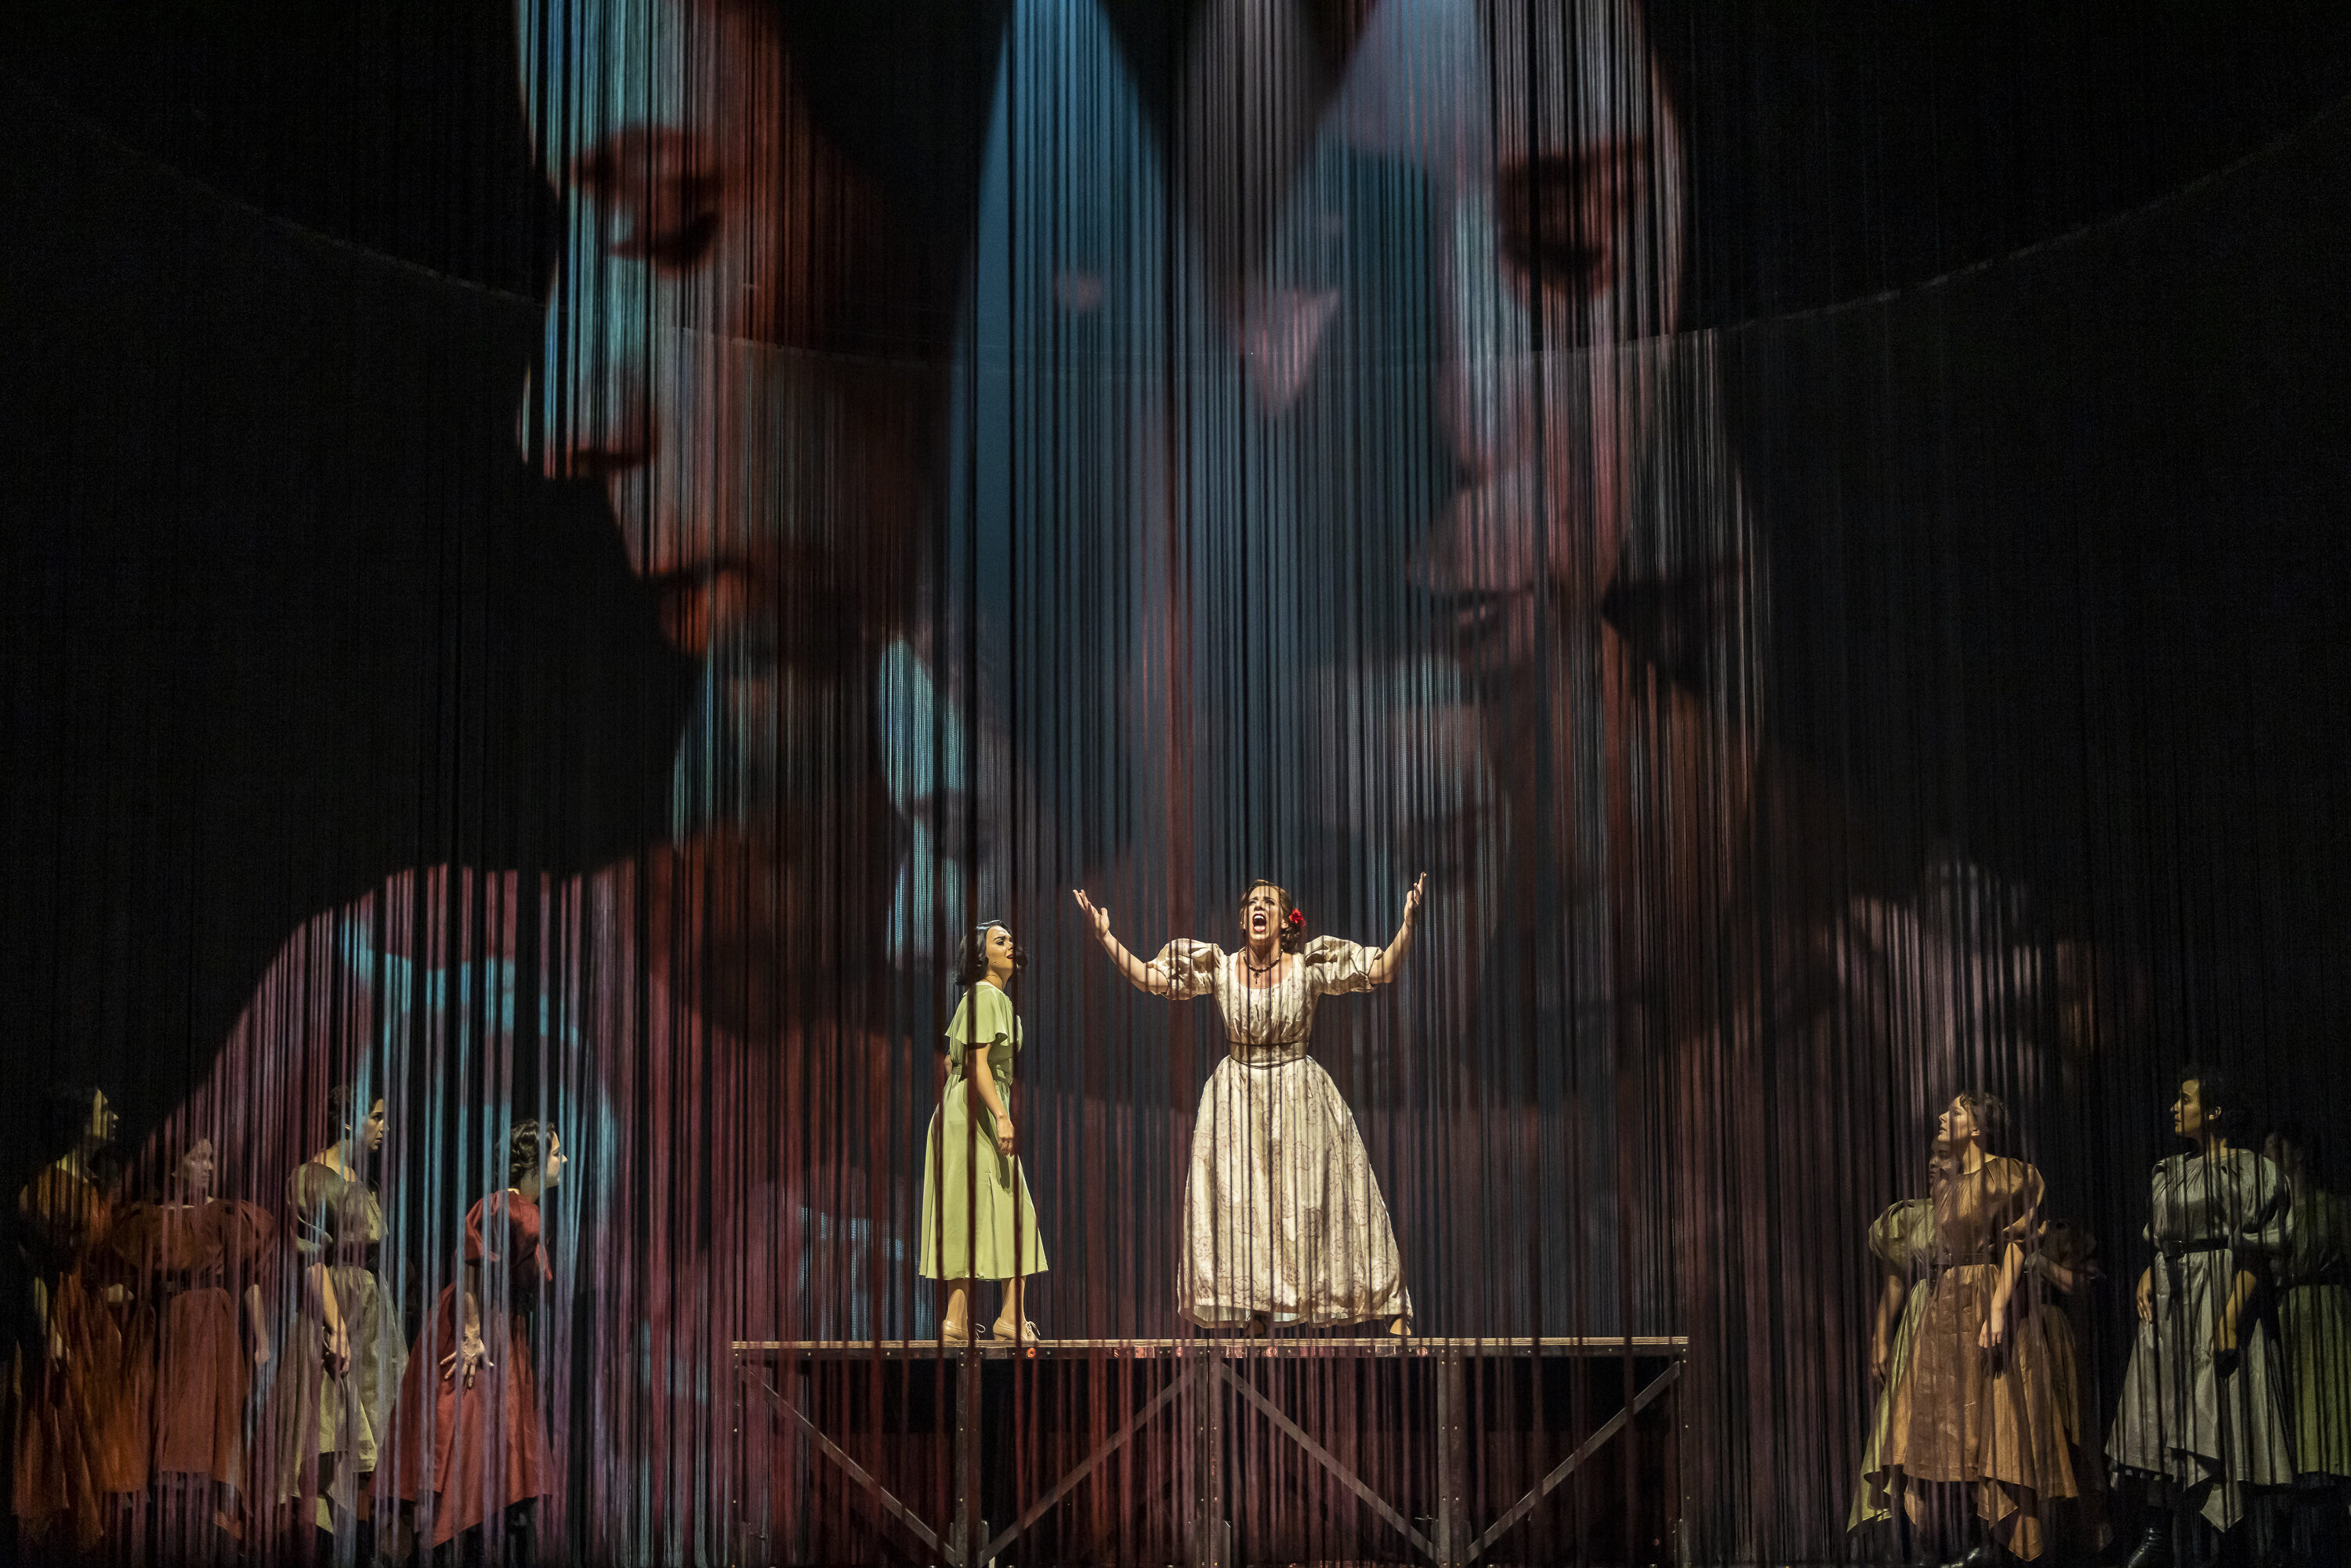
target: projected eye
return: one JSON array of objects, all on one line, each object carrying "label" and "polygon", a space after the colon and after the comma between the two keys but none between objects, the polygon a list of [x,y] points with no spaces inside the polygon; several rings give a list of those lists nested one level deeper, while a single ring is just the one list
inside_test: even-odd
[{"label": "projected eye", "polygon": [[630,131],[612,137],[581,160],[576,172],[580,191],[594,204],[604,249],[612,256],[649,262],[665,271],[684,271],[697,266],[710,250],[720,222],[721,179],[696,140],[674,134]]},{"label": "projected eye", "polygon": [[1601,146],[1577,153],[1551,154],[1512,162],[1500,170],[1495,191],[1495,214],[1502,258],[1522,289],[1566,298],[1590,299],[1605,291],[1614,281],[1614,244],[1625,152]]}]

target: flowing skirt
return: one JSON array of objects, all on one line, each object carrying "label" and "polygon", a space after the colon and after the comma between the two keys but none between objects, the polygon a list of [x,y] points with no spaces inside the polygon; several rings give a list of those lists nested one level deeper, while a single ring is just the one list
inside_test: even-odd
[{"label": "flowing skirt", "polygon": [[2168,1479],[2184,1492],[2201,1495],[2200,1512],[2220,1531],[2232,1529],[2245,1511],[2247,1487],[2284,1487],[2294,1479],[2279,1368],[2265,1323],[2250,1312],[2241,1326],[2236,1354],[2216,1359],[2211,1343],[2217,1313],[2229,1292],[2235,1265],[2230,1252],[2192,1253],[2176,1262],[2158,1258],[2154,1266],[2154,1322],[2139,1322],[2107,1448],[2116,1465]]},{"label": "flowing skirt", "polygon": [[2278,1317],[2283,1349],[2296,1470],[2303,1476],[2351,1479],[2351,1291],[2340,1283],[2322,1282],[2291,1287],[2279,1294]]},{"label": "flowing skirt", "polygon": [[1354,1122],[1330,1075],[1309,1057],[1257,1066],[1228,1055],[1207,1080],[1194,1133],[1184,1204],[1184,1230],[1178,1263],[1179,1310],[1193,1322],[1208,1326],[1235,1324],[1259,1314],[1285,1323],[1344,1324],[1410,1314],[1394,1229]]},{"label": "flowing skirt", "polygon": [[1019,1158],[1001,1155],[995,1146],[993,1120],[980,1105],[976,1112],[965,1077],[959,1072],[949,1080],[943,1101],[925,1133],[918,1273],[925,1279],[998,1281],[1045,1272],[1049,1267],[1037,1228],[1036,1212]]},{"label": "flowing skirt", "polygon": [[[281,1503],[303,1495],[319,1498],[319,1524],[330,1529],[332,1514],[356,1511],[358,1477],[373,1472],[407,1359],[398,1305],[372,1271],[340,1264],[329,1270],[350,1348],[350,1364],[340,1377],[329,1374],[324,1367],[325,1328],[306,1307],[297,1312],[281,1344],[277,1378],[272,1391],[274,1498]],[[334,1460],[329,1485],[320,1486],[319,1458]]]},{"label": "flowing skirt", "polygon": [[1892,1518],[1894,1500],[1886,1488],[1883,1455],[1897,1395],[1907,1374],[1917,1328],[1925,1313],[1928,1292],[1922,1283],[1907,1291],[1891,1347],[1886,1376],[1875,1405],[1872,1423],[1863,1457],[1860,1477],[1848,1514],[1848,1531]]},{"label": "flowing skirt", "polygon": [[235,1301],[225,1289],[204,1285],[176,1294],[165,1308],[160,1354],[159,1394],[155,1403],[155,1469],[167,1474],[201,1475],[241,1491],[244,1486],[244,1417],[251,1383],[251,1365],[241,1343]]},{"label": "flowing skirt", "polygon": [[2014,1314],[2003,1345],[1989,1352],[1979,1345],[1999,1274],[1999,1266],[1983,1262],[1945,1269],[1935,1281],[1911,1349],[1911,1364],[1892,1402],[1881,1465],[1889,1489],[1911,1480],[1970,1485],[1978,1512],[2006,1548],[2029,1560],[2041,1554],[2043,1503],[2077,1495],[2069,1450],[2070,1422],[2061,1414],[2050,1353],[2038,1312],[2028,1306]]},{"label": "flowing skirt", "polygon": [[418,1342],[402,1383],[396,1447],[396,1495],[405,1501],[431,1503],[427,1544],[438,1547],[461,1531],[497,1521],[509,1507],[553,1494],[544,1417],[539,1407],[527,1316],[507,1312],[503,1334],[495,1321],[484,1321],[483,1333],[492,1361],[477,1370],[470,1385],[440,1364],[462,1340],[456,1286],[444,1286],[430,1333]]}]

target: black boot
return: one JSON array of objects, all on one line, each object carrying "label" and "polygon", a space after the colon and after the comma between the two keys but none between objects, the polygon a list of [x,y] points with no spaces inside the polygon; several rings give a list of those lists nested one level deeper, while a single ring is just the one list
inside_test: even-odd
[{"label": "black boot", "polygon": [[2125,1562],[2124,1568],[2171,1568],[2173,1558],[2172,1542],[2173,1521],[2165,1516],[2148,1526],[2142,1539]]},{"label": "black boot", "polygon": [[1950,1568],[2013,1568],[2020,1561],[2013,1553],[1996,1542],[1985,1542],[1976,1545]]}]

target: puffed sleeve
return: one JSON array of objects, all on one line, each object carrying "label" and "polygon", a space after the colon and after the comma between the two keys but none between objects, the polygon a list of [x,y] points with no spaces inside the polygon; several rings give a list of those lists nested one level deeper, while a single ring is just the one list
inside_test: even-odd
[{"label": "puffed sleeve", "polygon": [[1907,1277],[1925,1262],[1919,1253],[1931,1248],[1932,1204],[1927,1199],[1905,1199],[1888,1207],[1869,1228],[1866,1240],[1871,1252],[1886,1270]]},{"label": "puffed sleeve", "polygon": [[2079,1271],[2090,1263],[2096,1252],[2095,1236],[2075,1222],[2064,1219],[2045,1220],[2041,1227],[2039,1244],[2031,1255],[2031,1267],[2042,1277],[2048,1278],[2052,1270],[2064,1270],[2075,1275],[2077,1286]]},{"label": "puffed sleeve", "polygon": [[214,1227],[225,1264],[232,1269],[251,1272],[256,1262],[267,1256],[277,1233],[277,1222],[266,1210],[252,1203],[235,1200],[215,1201],[207,1211],[207,1222]]},{"label": "puffed sleeve", "polygon": [[53,1166],[41,1172],[20,1194],[16,1216],[17,1234],[38,1266],[50,1270],[71,1267],[78,1254],[103,1242],[111,1225],[110,1206],[94,1185]]},{"label": "puffed sleeve", "polygon": [[1301,956],[1311,990],[1317,995],[1367,991],[1373,988],[1372,966],[1382,951],[1335,936],[1321,936],[1309,940]]},{"label": "puffed sleeve", "polygon": [[144,1273],[172,1266],[175,1261],[165,1257],[165,1224],[161,1209],[147,1202],[134,1202],[119,1210],[108,1235],[107,1245],[124,1262]]},{"label": "puffed sleeve", "polygon": [[993,1049],[1008,1041],[1018,1042],[1017,1019],[1008,996],[993,985],[976,984],[967,988],[949,1021],[946,1036],[951,1058],[960,1065],[967,1051],[977,1046]]},{"label": "puffed sleeve", "polygon": [[1214,944],[1192,939],[1177,938],[1166,943],[1151,962],[1168,976],[1171,998],[1182,999],[1196,997],[1212,990],[1216,973],[1225,956]]},{"label": "puffed sleeve", "polygon": [[2279,1167],[2263,1156],[2242,1150],[2243,1157],[2237,1165],[2231,1238],[2238,1250],[2275,1257],[2286,1249],[2291,1213],[2291,1190]]},{"label": "puffed sleeve", "polygon": [[2019,1246],[2028,1256],[2037,1248],[2041,1236],[2041,1210],[2044,1197],[2044,1183],[2036,1167],[2023,1162],[2006,1161],[2007,1187],[2001,1205],[1998,1239],[2002,1245]]}]

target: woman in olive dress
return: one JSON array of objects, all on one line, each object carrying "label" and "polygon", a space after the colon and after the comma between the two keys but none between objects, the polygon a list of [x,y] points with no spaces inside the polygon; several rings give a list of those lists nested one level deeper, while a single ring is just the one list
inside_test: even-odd
[{"label": "woman in olive dress", "polygon": [[1909,1366],[1894,1391],[1876,1487],[1904,1497],[1914,1516],[1921,1505],[1920,1484],[1968,1490],[1986,1537],[1967,1556],[1970,1564],[2040,1556],[2046,1505],[2078,1494],[2029,1278],[2029,1260],[2040,1236],[2043,1181],[2034,1166],[1988,1151],[2005,1131],[2006,1111],[1996,1096],[1974,1090],[1956,1095],[1939,1116],[1931,1281],[1926,1308],[1913,1336]]},{"label": "woman in olive dress", "polygon": [[919,1273],[947,1285],[941,1331],[951,1341],[968,1341],[974,1281],[1003,1281],[1004,1303],[991,1331],[998,1339],[1034,1339],[1038,1330],[1026,1317],[1024,1279],[1049,1267],[1037,1231],[1034,1207],[1019,1161],[1010,1099],[1023,1030],[1006,988],[1025,960],[1008,928],[1000,922],[987,922],[967,934],[962,945],[956,979],[965,991],[945,1033],[949,1061],[946,1086],[925,1136]]},{"label": "woman in olive dress", "polygon": [[2343,1563],[2346,1559],[2344,1531],[2346,1492],[2351,1490],[2351,1205],[2322,1184],[2319,1143],[2306,1126],[2290,1123],[2273,1131],[2264,1142],[2264,1155],[2281,1170],[2290,1194],[2286,1246],[2275,1262],[2277,1317],[2296,1471],[2293,1557],[2302,1563]]},{"label": "woman in olive dress", "polygon": [[2256,1490],[2289,1486],[2294,1478],[2277,1354],[2255,1306],[2262,1276],[2284,1247],[2290,1198],[2284,1178],[2269,1159],[2231,1142],[2237,1109],[2221,1073],[2212,1068],[2183,1068],[2171,1113],[2173,1130],[2196,1150],[2164,1157],[2152,1171],[2148,1238],[2158,1255],[2137,1284],[2137,1330],[2107,1448],[2117,1469],[2139,1481],[2158,1516],[2129,1559],[2130,1568],[2178,1563],[2184,1568],[2206,1555],[2206,1530],[2227,1533],[2241,1521]]},{"label": "woman in olive dress", "polygon": [[1848,1531],[1892,1523],[1895,1500],[1883,1486],[1885,1442],[1897,1392],[1907,1373],[1913,1342],[1930,1293],[1924,1289],[1933,1264],[1935,1240],[1933,1203],[1928,1198],[1907,1198],[1889,1206],[1868,1228],[1867,1246],[1879,1269],[1880,1288],[1874,1312],[1870,1352],[1870,1373],[1879,1390],[1848,1520]]},{"label": "woman in olive dress", "polygon": [[399,1303],[379,1275],[386,1232],[382,1202],[367,1171],[386,1139],[385,1102],[342,1086],[329,1095],[329,1113],[338,1136],[296,1170],[287,1183],[294,1301],[273,1398],[275,1500],[313,1500],[316,1528],[332,1534],[349,1530],[362,1542],[372,1534],[369,1492],[407,1356]]},{"label": "woman in olive dress", "polygon": [[1253,1333],[1289,1323],[1335,1325],[1388,1319],[1392,1333],[1408,1333],[1411,1311],[1392,1224],[1353,1119],[1329,1074],[1307,1052],[1313,1012],[1324,995],[1368,990],[1394,977],[1409,946],[1426,886],[1424,876],[1408,892],[1399,929],[1384,950],[1330,936],[1307,938],[1302,915],[1285,889],[1261,879],[1252,883],[1238,906],[1242,946],[1230,955],[1210,943],[1176,938],[1145,964],[1111,933],[1110,916],[1080,890],[1073,894],[1099,941],[1131,983],[1148,993],[1177,999],[1213,995],[1223,1019],[1229,1048],[1203,1091],[1186,1185],[1178,1268],[1179,1312],[1203,1327],[1247,1326]]}]

